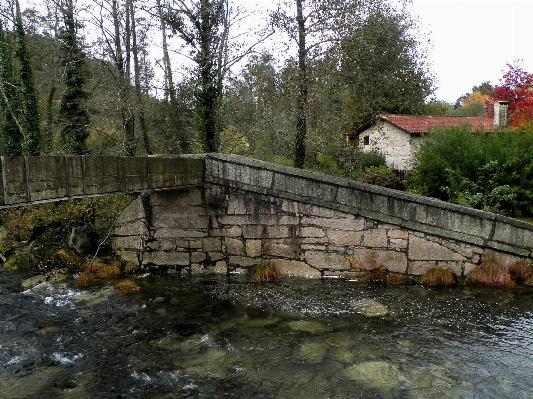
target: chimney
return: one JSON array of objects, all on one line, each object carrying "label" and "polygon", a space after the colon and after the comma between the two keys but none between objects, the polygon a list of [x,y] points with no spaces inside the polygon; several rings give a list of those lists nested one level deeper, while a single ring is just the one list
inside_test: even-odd
[{"label": "chimney", "polygon": [[507,125],[507,113],[508,105],[507,101],[495,101],[494,104],[494,118],[493,125],[497,127],[506,127]]}]

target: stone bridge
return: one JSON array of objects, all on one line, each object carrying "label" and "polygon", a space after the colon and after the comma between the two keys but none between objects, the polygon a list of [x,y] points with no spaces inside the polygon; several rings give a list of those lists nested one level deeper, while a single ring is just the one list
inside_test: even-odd
[{"label": "stone bridge", "polygon": [[0,206],[15,206],[31,203],[121,192],[141,193],[119,218],[112,239],[114,248],[118,254],[148,270],[166,273],[198,274],[203,273],[245,273],[250,266],[273,261],[284,275],[315,277],[339,276],[355,277],[361,269],[379,266],[393,272],[418,275],[435,266],[447,268],[463,277],[486,257],[495,256],[506,262],[533,258],[533,226],[502,216],[457,206],[436,200],[348,180],[231,155],[207,154],[194,156],[132,158],[128,157],[95,157],[89,156],[2,158],[2,188]]}]

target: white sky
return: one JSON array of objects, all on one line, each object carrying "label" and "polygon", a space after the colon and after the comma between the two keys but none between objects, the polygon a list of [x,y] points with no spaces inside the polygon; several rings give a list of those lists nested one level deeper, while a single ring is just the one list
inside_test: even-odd
[{"label": "white sky", "polygon": [[510,1],[462,0],[413,0],[412,14],[420,16],[420,23],[426,30],[430,31],[429,36],[433,43],[431,58],[438,81],[436,95],[437,99],[453,102],[461,95],[470,91],[472,87],[486,81],[497,85],[503,74],[501,70],[507,70],[506,63],[512,63],[516,59],[523,59],[523,69],[533,73],[533,0]]}]

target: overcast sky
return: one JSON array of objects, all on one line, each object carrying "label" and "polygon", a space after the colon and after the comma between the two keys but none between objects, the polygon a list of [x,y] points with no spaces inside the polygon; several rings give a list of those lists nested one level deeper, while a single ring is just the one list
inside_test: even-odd
[{"label": "overcast sky", "polygon": [[533,73],[533,0],[512,1],[462,0],[413,0],[413,14],[419,16],[421,25],[430,31],[429,36],[433,43],[431,58],[438,81],[437,98],[453,103],[462,94],[470,91],[472,87],[486,81],[497,84],[502,75],[502,71],[507,69],[506,64],[520,58],[524,60],[523,66],[526,71]]}]

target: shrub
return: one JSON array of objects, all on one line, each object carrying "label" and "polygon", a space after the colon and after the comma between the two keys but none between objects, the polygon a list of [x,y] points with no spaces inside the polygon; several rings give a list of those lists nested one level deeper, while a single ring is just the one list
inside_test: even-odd
[{"label": "shrub", "polygon": [[455,277],[451,271],[446,269],[435,267],[428,270],[421,279],[420,283],[428,287],[453,287],[456,283]]},{"label": "shrub", "polygon": [[358,178],[358,180],[365,183],[372,184],[393,189],[399,190],[403,190],[404,186],[394,171],[387,167],[382,165],[378,167],[373,166],[366,169],[364,173]]},{"label": "shrub", "polygon": [[424,138],[413,159],[413,170],[407,180],[407,191],[483,210],[516,216],[533,214],[533,132],[531,127],[524,127],[514,131],[497,131],[487,134],[482,131],[472,132],[469,126],[461,126],[437,129]]}]

